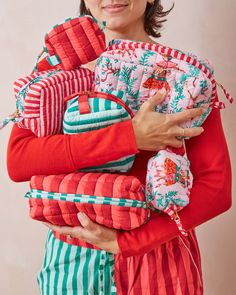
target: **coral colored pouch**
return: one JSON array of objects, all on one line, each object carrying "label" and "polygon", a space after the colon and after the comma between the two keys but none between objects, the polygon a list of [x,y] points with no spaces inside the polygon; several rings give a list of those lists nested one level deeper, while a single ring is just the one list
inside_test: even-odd
[{"label": "coral colored pouch", "polygon": [[[66,71],[76,69],[83,64],[85,64],[98,58],[102,52],[104,52],[106,48],[105,36],[103,30],[105,23],[101,29],[99,26],[96,19],[88,15],[80,16],[66,19],[63,23],[55,25],[51,31],[46,34],[45,39],[45,45],[43,50],[38,57],[38,61],[45,52],[46,54],[47,60],[51,66],[56,66],[58,68]],[[37,60],[35,70],[37,70]]]},{"label": "coral colored pouch", "polygon": [[[30,210],[30,217],[39,221],[49,222],[56,225],[65,226],[74,226],[81,225],[77,217],[78,212],[84,212],[92,221],[110,228],[128,230],[136,228],[147,222],[149,218],[149,210],[146,205],[144,187],[136,177],[124,175],[104,173],[73,173],[66,175],[32,176],[30,183],[30,190],[25,196],[29,198]],[[74,244],[79,242],[74,239]]]}]

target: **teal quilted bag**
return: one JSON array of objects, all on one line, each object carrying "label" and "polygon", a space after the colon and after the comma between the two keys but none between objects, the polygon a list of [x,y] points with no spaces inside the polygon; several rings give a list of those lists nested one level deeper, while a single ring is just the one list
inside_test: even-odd
[{"label": "teal quilted bag", "polygon": [[[115,123],[124,121],[132,118],[134,115],[132,111],[129,107],[129,103],[122,90],[118,90],[110,93],[96,92],[80,92],[68,97],[65,99],[67,106],[64,116],[63,123],[63,130],[65,134],[74,134],[91,131],[109,126]],[[135,158],[134,154],[129,156],[121,158],[115,161],[109,162],[101,166],[95,166],[79,170],[89,172],[93,171],[106,172],[126,172],[130,170],[133,164]]]}]

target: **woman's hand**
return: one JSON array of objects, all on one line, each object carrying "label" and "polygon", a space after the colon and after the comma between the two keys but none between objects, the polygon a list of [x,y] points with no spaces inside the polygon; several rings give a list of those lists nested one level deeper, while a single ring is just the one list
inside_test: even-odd
[{"label": "woman's hand", "polygon": [[96,246],[101,249],[114,254],[118,254],[120,252],[116,236],[116,231],[97,224],[91,221],[85,214],[80,212],[78,215],[78,218],[82,226],[71,227],[67,226],[56,226],[49,223],[44,223],[46,226],[62,235],[67,235],[73,238],[77,238],[84,241]]},{"label": "woman's hand", "polygon": [[174,114],[165,114],[159,113],[155,111],[155,107],[163,101],[166,95],[165,89],[163,89],[144,103],[139,110],[132,120],[134,131],[135,136],[138,149],[144,150],[155,151],[162,149],[164,149],[168,146],[178,148],[182,147],[183,141],[177,138],[183,136],[188,137],[192,137],[200,135],[204,131],[202,127],[186,128],[181,128],[179,125],[184,122],[201,115],[205,112],[203,108],[196,108],[182,111],[182,112]]}]

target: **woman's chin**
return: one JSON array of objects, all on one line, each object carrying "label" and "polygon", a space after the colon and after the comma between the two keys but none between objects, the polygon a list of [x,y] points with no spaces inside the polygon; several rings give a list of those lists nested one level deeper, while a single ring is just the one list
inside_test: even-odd
[{"label": "woman's chin", "polygon": [[124,22],[124,18],[114,17],[116,18],[112,17],[114,18],[109,18],[105,19],[106,23],[106,27],[110,30],[122,31],[125,27],[126,27]]}]

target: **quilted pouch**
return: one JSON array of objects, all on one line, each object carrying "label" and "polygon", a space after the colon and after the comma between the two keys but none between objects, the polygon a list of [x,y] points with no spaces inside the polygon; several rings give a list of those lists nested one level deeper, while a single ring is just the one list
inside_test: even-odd
[{"label": "quilted pouch", "polygon": [[160,89],[165,88],[168,92],[164,102],[156,107],[156,111],[163,113],[173,113],[180,112],[186,109],[199,107],[203,105],[206,107],[206,111],[203,115],[184,123],[183,127],[201,126],[209,114],[212,107],[222,108],[226,107],[223,102],[216,102],[217,84],[222,88],[228,100],[232,103],[233,99],[223,87],[214,80],[214,73],[211,64],[206,60],[199,59],[197,56],[157,44],[153,44],[142,42],[114,39],[109,44],[107,51],[104,52],[97,61],[95,72],[94,90],[106,92],[121,90],[125,92],[131,108],[134,112],[138,111],[143,102],[154,95]]},{"label": "quilted pouch", "polygon": [[[77,69],[80,65],[85,64],[98,58],[102,52],[104,52],[106,48],[105,36],[103,32],[103,28],[100,28],[95,18],[87,15],[67,19],[62,23],[54,26],[52,30],[45,35],[45,44],[44,49],[39,56],[38,61],[45,52],[46,54],[48,62],[53,66],[57,66],[57,68],[68,71],[69,70]],[[37,71],[37,62],[35,70]]]},{"label": "quilted pouch", "polygon": [[189,204],[190,190],[191,192],[193,178],[190,169],[190,163],[185,155],[179,155],[168,148],[165,150],[160,150],[157,155],[149,159],[146,180],[146,199],[150,208],[167,213],[176,223],[180,231],[184,235],[188,235],[183,227],[178,214],[179,211]]},{"label": "quilted pouch", "polygon": [[14,89],[16,100],[16,107],[17,111],[4,120],[0,125],[0,129],[4,127],[8,122],[12,121],[21,127],[30,129],[39,137],[53,134],[62,133],[63,114],[65,109],[64,100],[65,97],[77,91],[86,91],[90,89],[92,84],[94,74],[90,70],[83,68],[70,71],[44,71],[37,73],[18,79],[14,84]]},{"label": "quilted pouch", "polygon": [[[131,108],[133,112],[137,112],[145,101],[157,93],[156,92],[163,88],[167,91],[166,97],[162,103],[156,107],[156,112],[167,113],[176,113],[187,109],[205,106],[205,112],[203,115],[188,121],[181,124],[183,128],[201,126],[211,111],[212,107],[225,108],[225,104],[216,101],[216,88],[217,84],[213,75],[213,70],[210,64],[207,60],[202,60],[191,54],[187,54],[179,50],[172,49],[158,44],[153,44],[116,39],[111,41],[106,52],[101,55],[97,62],[95,70],[95,77],[93,89],[106,92],[121,90],[125,92]],[[149,159],[146,181],[146,195],[147,201],[150,207],[167,213],[176,223],[181,233],[187,235],[181,223],[178,215],[178,211],[185,207],[189,202],[190,190],[192,186],[192,176],[190,170],[190,164],[186,156],[184,148],[179,150],[169,149],[159,151],[156,156]],[[228,100],[232,103],[233,99],[220,84]]]},{"label": "quilted pouch", "polygon": [[[91,131],[92,130],[103,128],[118,122],[124,121],[133,117],[133,113],[129,107],[129,103],[122,91],[114,91],[110,93],[94,92],[85,92],[74,94],[66,98],[67,108],[64,115],[63,124],[63,131],[67,134],[73,134]],[[124,157],[115,161],[109,162],[101,166],[95,166],[80,170],[81,171],[85,171],[122,172],[126,172],[130,170],[135,158],[134,154],[129,156]]]},{"label": "quilted pouch", "polygon": [[[33,176],[30,182],[30,190],[26,195],[29,200],[31,218],[40,221],[49,222],[56,225],[65,226],[78,226],[80,223],[77,217],[78,212],[83,212],[95,222],[110,228],[129,230],[136,228],[147,222],[149,218],[149,211],[146,205],[145,198],[144,187],[136,177],[123,175],[104,173],[72,173],[67,175]],[[78,244],[78,240],[74,239],[73,243]]]}]

